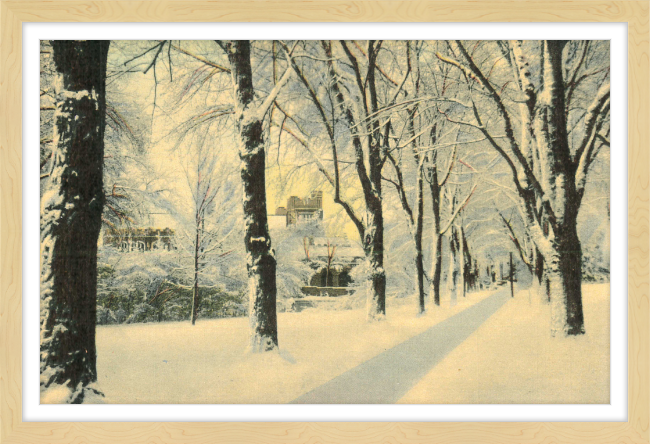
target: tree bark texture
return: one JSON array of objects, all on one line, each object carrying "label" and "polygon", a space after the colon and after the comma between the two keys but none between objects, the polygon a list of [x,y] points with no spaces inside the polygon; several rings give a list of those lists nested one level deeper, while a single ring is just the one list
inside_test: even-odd
[{"label": "tree bark texture", "polygon": [[416,254],[415,259],[417,285],[419,308],[419,313],[424,313],[426,308],[425,305],[424,263],[422,243],[424,219],[423,216],[424,211],[423,186],[423,179],[422,162],[420,161],[418,170],[417,181],[415,225],[414,236]]},{"label": "tree bark texture", "polygon": [[250,55],[251,45],[249,40],[228,41],[226,45],[235,91],[235,105],[236,125],[239,136],[239,147],[241,162],[241,175],[243,186],[244,238],[247,257],[249,308],[251,329],[250,348],[251,352],[262,352],[272,350],[278,346],[276,302],[277,291],[276,284],[276,261],[268,228],[265,183],[265,155],[262,117],[253,106],[254,92]]},{"label": "tree bark texture", "polygon": [[431,265],[430,295],[433,295],[433,301],[435,305],[440,306],[440,289],[442,266],[442,236],[440,233],[441,228],[440,213],[440,187],[438,182],[437,165],[436,166],[437,156],[432,152],[428,171],[429,175],[428,179],[429,183],[432,205],[432,226]]},{"label": "tree bark texture", "polygon": [[449,246],[450,250],[449,255],[450,259],[449,264],[449,270],[447,278],[447,285],[450,295],[450,301],[451,305],[455,305],[457,301],[457,297],[459,276],[459,271],[460,265],[459,256],[458,235],[455,227],[451,227],[449,234]]},{"label": "tree bark texture", "polygon": [[575,335],[584,333],[584,320],[582,306],[581,283],[581,246],[577,233],[577,218],[581,197],[576,187],[574,168],[568,141],[565,108],[565,95],[562,62],[563,41],[546,41],[543,46],[544,50],[544,93],[539,96],[535,125],[541,168],[547,173],[542,175],[542,186],[551,202],[553,216],[550,224],[553,235],[550,252],[544,252],[550,286],[552,321],[551,331],[553,335],[562,334]]},{"label": "tree bark texture", "polygon": [[104,203],[103,170],[105,115],[105,91],[106,69],[109,41],[52,41],[55,70],[55,85],[54,150],[49,182],[41,200],[41,349],[40,356],[41,390],[56,385],[64,385],[71,391],[65,402],[81,403],[89,392],[88,386],[97,380],[95,339],[97,283],[97,246]]}]

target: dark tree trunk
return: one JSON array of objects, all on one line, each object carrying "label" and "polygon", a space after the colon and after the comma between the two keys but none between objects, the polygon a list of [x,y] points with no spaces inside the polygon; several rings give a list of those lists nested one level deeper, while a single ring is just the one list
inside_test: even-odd
[{"label": "dark tree trunk", "polygon": [[561,333],[569,335],[575,335],[584,334],[584,320],[581,290],[581,261],[582,257],[581,246],[577,233],[576,223],[568,220],[561,232],[556,234],[556,246],[557,254],[551,258],[548,271],[548,276],[550,287],[551,303],[552,333],[556,335]]},{"label": "dark tree trunk", "polygon": [[430,287],[430,295],[432,292],[435,305],[440,306],[440,290],[442,266],[442,245],[443,237],[434,231],[433,236],[432,268],[431,273],[432,274]]},{"label": "dark tree trunk", "polygon": [[513,256],[512,252],[510,252],[509,271],[509,279],[510,283],[511,297],[514,298],[514,271]]},{"label": "dark tree trunk", "polygon": [[457,301],[457,297],[459,274],[459,259],[458,236],[456,228],[452,226],[450,229],[449,238],[450,255],[449,270],[447,278],[447,285],[450,295],[450,301],[453,306]]},{"label": "dark tree trunk", "polygon": [[[545,40],[540,42],[537,75],[532,77],[529,64],[532,59],[525,56],[520,41],[512,46],[515,61],[519,70],[518,83],[526,98],[521,103],[522,140],[520,144],[515,138],[512,121],[499,93],[491,84],[460,41],[451,42],[450,46],[461,54],[475,77],[491,98],[503,123],[512,155],[496,142],[490,143],[509,163],[520,200],[519,204],[528,231],[544,258],[545,275],[550,282],[552,311],[552,334],[578,335],[584,333],[581,293],[581,254],[576,225],[577,216],[590,167],[601,146],[602,131],[609,125],[610,101],[610,84],[604,79],[583,116],[583,133],[574,153],[569,149],[568,108],[577,108],[570,102],[579,65],[568,84],[563,77],[568,68],[563,63],[563,50],[567,40]],[[484,135],[490,136],[486,128],[480,128]],[[475,108],[474,113],[478,120],[481,114]],[[570,135],[574,140],[579,130]],[[533,84],[535,78],[539,79],[539,84]]]},{"label": "dark tree trunk", "polygon": [[[366,225],[356,224],[359,232],[368,266],[367,289],[367,319],[371,321],[384,319],[386,313],[385,300],[386,278],[383,262],[384,252],[382,194],[382,179],[381,172],[383,164],[381,152],[381,147],[379,123],[375,121],[371,127],[363,125],[370,131],[371,135],[368,139],[368,170],[365,165],[365,157],[362,141],[357,128],[357,123],[350,107],[350,102],[346,103],[343,90],[339,84],[340,78],[333,63],[331,46],[329,42],[323,41],[322,45],[328,59],[327,63],[331,82],[331,86],[337,104],[345,118],[351,132],[353,146],[355,154],[355,166],[363,192],[366,210]],[[377,111],[377,97],[375,89],[375,69],[368,69],[365,85],[370,93],[370,100],[373,111]],[[359,92],[365,101],[366,89],[360,87]],[[374,63],[374,56],[368,61],[371,67]],[[345,44],[341,41],[341,45],[345,48]],[[374,54],[374,50],[368,53]]]},{"label": "dark tree trunk", "polygon": [[365,254],[369,264],[369,270],[367,284],[367,316],[369,320],[381,319],[386,314],[385,301],[386,278],[383,263],[383,212],[381,200],[372,200],[367,201],[367,223],[365,231],[364,248]]},{"label": "dark tree trunk", "polygon": [[415,150],[415,159],[418,164],[417,172],[416,191],[416,200],[413,233],[415,248],[415,258],[418,300],[418,311],[421,315],[426,310],[425,303],[424,263],[422,242],[423,236],[424,214],[424,184],[423,171],[424,159],[421,159]]},{"label": "dark tree trunk", "polygon": [[537,290],[537,294],[540,301],[544,304],[548,304],[550,301],[550,286],[546,274],[544,262],[544,257],[539,249],[535,248],[535,257],[534,268],[533,285]]},{"label": "dark tree trunk", "polygon": [[276,260],[271,245],[271,240],[268,229],[265,184],[265,155],[262,118],[253,107],[254,93],[250,55],[250,41],[228,41],[227,46],[235,92],[236,123],[239,135],[239,145],[241,162],[241,175],[243,183],[243,203],[245,230],[244,238],[247,255],[248,285],[250,308],[251,335],[250,348],[254,353],[271,350],[278,346],[276,302]]},{"label": "dark tree trunk", "polygon": [[192,300],[191,321],[192,325],[195,325],[196,320],[198,316],[199,294],[199,255],[200,235],[200,231],[199,226],[197,221],[195,242],[194,261],[194,275],[193,296]]},{"label": "dark tree trunk", "polygon": [[576,187],[575,174],[576,167],[572,160],[568,140],[565,109],[565,94],[562,63],[562,52],[565,42],[561,41],[544,41],[544,94],[540,95],[536,126],[538,145],[541,149],[542,164],[546,167],[546,174],[542,183],[549,192],[553,210],[553,218],[549,223],[552,234],[550,252],[544,252],[550,286],[552,321],[552,334],[578,335],[584,333],[584,321],[582,307],[581,282],[582,275],[581,264],[581,247],[577,232],[577,216],[582,196]]},{"label": "dark tree trunk", "polygon": [[540,251],[536,247],[535,250],[534,274],[534,278],[537,282],[537,284],[541,286],[542,284],[544,272],[544,258]]},{"label": "dark tree trunk", "polygon": [[424,276],[424,264],[422,248],[422,243],[420,242],[416,247],[416,256],[415,260],[416,264],[417,280],[417,286],[419,306],[419,313],[424,313],[426,309],[425,304]]},{"label": "dark tree trunk", "polygon": [[430,293],[433,297],[434,304],[440,306],[440,287],[442,264],[442,237],[440,234],[440,187],[438,183],[437,167],[435,153],[432,153],[431,164],[429,170],[430,174],[429,181],[430,191],[432,202],[432,214],[433,218],[432,233],[432,259],[431,270]]},{"label": "dark tree trunk", "polygon": [[466,297],[467,288],[471,281],[470,275],[471,271],[471,255],[470,255],[467,241],[464,230],[461,224],[458,231],[460,254],[460,272],[461,286],[462,296]]},{"label": "dark tree trunk", "polygon": [[[460,251],[459,232],[458,228],[454,225],[452,219],[448,234],[449,240],[449,266],[447,278],[447,286],[450,296],[450,303],[453,307],[457,302],[458,284],[460,271],[462,267],[459,259]],[[454,214],[458,204],[455,191],[448,202],[450,214]]]},{"label": "dark tree trunk", "polygon": [[415,232],[414,236],[416,253],[415,259],[417,278],[417,286],[419,306],[419,313],[424,313],[426,308],[425,303],[424,274],[424,264],[422,243],[423,231],[423,183],[422,170],[420,167],[418,171],[416,205]]},{"label": "dark tree trunk", "polygon": [[104,132],[105,124],[105,90],[106,68],[109,41],[52,41],[53,55],[56,72],[56,107],[54,127],[54,151],[49,183],[42,197],[41,224],[41,348],[40,358],[41,389],[45,390],[54,385],[65,385],[71,392],[62,402],[81,403],[90,392],[99,393],[88,386],[97,380],[95,339],[97,276],[97,246],[104,202],[103,181]]}]

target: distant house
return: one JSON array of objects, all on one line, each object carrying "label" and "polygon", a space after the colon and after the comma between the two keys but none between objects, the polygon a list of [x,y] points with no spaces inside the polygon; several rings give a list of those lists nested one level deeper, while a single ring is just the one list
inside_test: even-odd
[{"label": "distant house", "polygon": [[303,199],[293,196],[289,197],[287,202],[286,213],[287,226],[293,225],[305,221],[316,219],[323,220],[323,212],[322,199],[323,195],[322,191],[313,191],[310,196]]},{"label": "distant house", "polygon": [[167,228],[140,228],[130,227],[132,228],[109,229],[105,230],[102,238],[104,246],[112,246],[124,252],[141,251],[167,250],[169,251],[173,249],[174,230]]},{"label": "distant house", "polygon": [[301,198],[292,195],[288,198],[286,207],[278,207],[273,215],[268,215],[269,228],[277,228],[283,226],[290,226],[316,219],[323,220],[323,195],[322,191],[313,191],[309,197]]}]

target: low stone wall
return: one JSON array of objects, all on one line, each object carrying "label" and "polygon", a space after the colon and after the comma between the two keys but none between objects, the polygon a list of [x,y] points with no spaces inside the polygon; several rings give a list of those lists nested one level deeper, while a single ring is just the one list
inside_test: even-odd
[{"label": "low stone wall", "polygon": [[300,288],[304,295],[311,296],[334,297],[346,295],[354,293],[354,289],[352,289],[345,287],[328,287],[308,286]]}]

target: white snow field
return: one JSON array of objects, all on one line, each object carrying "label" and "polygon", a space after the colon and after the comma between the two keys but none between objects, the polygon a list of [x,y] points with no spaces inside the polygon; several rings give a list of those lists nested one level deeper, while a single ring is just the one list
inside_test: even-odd
[{"label": "white snow field", "polygon": [[482,325],[461,345],[453,351],[401,399],[399,403],[425,404],[518,403],[568,403],[585,404],[589,403],[608,404],[610,400],[610,284],[583,284],[583,299],[586,334],[578,337],[550,338],[550,305],[535,304],[535,295],[526,290],[517,292],[514,299],[510,301]]},{"label": "white snow field", "polygon": [[[248,320],[244,318],[198,320],[195,326],[182,322],[100,326],[97,330],[99,388],[106,394],[105,403],[208,403],[213,404],[258,403],[288,403],[311,390],[493,294],[493,292],[470,293],[453,307],[444,299],[441,307],[430,307],[425,316],[416,316],[416,297],[387,300],[387,320],[377,323],[366,324],[364,309],[342,311],[311,309],[298,313],[280,313],[278,317],[280,352],[253,355],[245,351],[248,341]],[[586,335],[580,338],[550,339],[548,306],[529,305],[527,290],[518,293],[514,300],[509,301],[464,342],[445,358],[399,401],[408,403],[513,402],[609,402],[609,284],[585,286]]]}]

